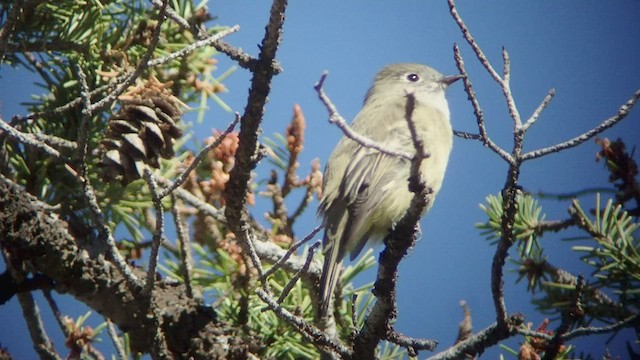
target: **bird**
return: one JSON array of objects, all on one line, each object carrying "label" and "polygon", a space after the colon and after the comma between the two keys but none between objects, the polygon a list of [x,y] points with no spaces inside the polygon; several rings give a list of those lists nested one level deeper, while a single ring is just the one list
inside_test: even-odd
[{"label": "bird", "polygon": [[[327,317],[342,266],[342,262],[347,253],[353,261],[366,245],[383,239],[409,209],[413,194],[408,188],[411,162],[405,158],[384,153],[344,136],[337,145],[326,163],[323,178],[323,194],[320,200],[318,212],[325,230],[322,245],[324,263],[320,283],[320,295],[319,318]],[[418,136],[423,142],[428,157],[422,160],[420,171],[422,179],[431,190],[428,203],[429,209],[442,185],[453,142],[453,134],[450,122],[450,111],[444,94],[448,86],[464,76],[460,75],[445,76],[429,66],[411,63],[398,63],[385,66],[377,74],[365,97],[362,109],[352,121],[351,130],[388,150],[413,155],[416,151],[406,117],[407,94],[412,93],[416,101],[412,116]]]}]

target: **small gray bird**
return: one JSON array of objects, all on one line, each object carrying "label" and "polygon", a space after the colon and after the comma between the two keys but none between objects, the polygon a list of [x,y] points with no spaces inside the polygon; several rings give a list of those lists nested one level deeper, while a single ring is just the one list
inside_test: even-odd
[{"label": "small gray bird", "polygon": [[[411,162],[403,158],[387,155],[369,147],[365,147],[353,140],[343,136],[326,164],[323,185],[324,189],[318,212],[322,215],[325,228],[323,243],[324,262],[321,285],[320,317],[325,317],[330,308],[332,297],[340,272],[343,258],[349,252],[351,260],[355,259],[370,239],[382,240],[408,210],[413,194],[408,190]],[[433,203],[433,199],[441,187],[452,145],[452,133],[448,104],[445,98],[445,89],[462,75],[445,76],[425,65],[406,63],[387,65],[377,75],[365,98],[363,107],[351,125],[353,131],[388,149],[411,155],[415,154],[415,148],[405,116],[407,97],[408,92],[414,94],[416,102],[412,117],[419,136],[424,142],[425,150],[430,156],[421,162],[421,176],[431,190],[429,206]]]}]

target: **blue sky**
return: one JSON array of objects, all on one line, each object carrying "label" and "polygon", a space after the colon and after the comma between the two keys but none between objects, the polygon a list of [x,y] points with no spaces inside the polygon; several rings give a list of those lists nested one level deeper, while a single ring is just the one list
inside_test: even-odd
[{"label": "blue sky", "polygon": [[[500,89],[481,68],[450,15],[446,1],[330,1],[316,2],[290,1],[282,44],[277,56],[285,71],[275,78],[264,121],[264,136],[284,131],[296,102],[302,107],[307,119],[306,146],[300,161],[303,172],[315,157],[324,162],[343,133],[327,122],[327,114],[312,88],[324,70],[330,71],[324,88],[344,117],[351,120],[360,109],[364,95],[376,71],[386,64],[397,62],[416,62],[430,65],[445,74],[457,73],[452,51],[453,43],[458,43],[485,114],[488,132],[499,145],[510,150],[512,125]],[[584,132],[613,114],[640,86],[640,21],[640,1],[562,1],[515,2],[507,1],[459,1],[458,10],[496,69],[502,69],[501,50],[504,45],[511,57],[512,91],[523,119],[527,119],[551,87],[556,89],[556,97],[525,138],[525,151],[551,145]],[[494,250],[480,235],[474,224],[486,220],[478,206],[488,194],[496,194],[505,182],[507,165],[478,142],[456,138],[445,182],[432,210],[422,221],[423,238],[401,264],[399,286],[399,317],[395,328],[408,335],[438,339],[441,351],[454,341],[461,315],[459,300],[466,300],[470,306],[476,332],[495,321],[490,289],[490,268]],[[592,140],[580,147],[523,165],[520,185],[532,192],[565,192],[608,184],[603,165],[594,161],[598,146]],[[241,25],[241,31],[226,38],[228,42],[256,55],[268,16],[269,3],[244,0],[210,3],[210,12],[218,17],[221,25]],[[15,321],[15,326],[0,326],[0,342],[18,358],[34,357],[15,298],[9,306],[0,307],[0,318]],[[5,120],[22,111],[17,105],[34,89],[22,74],[3,67],[0,71],[0,112]],[[447,91],[454,129],[476,132],[475,119],[460,82]],[[551,262],[578,273],[589,271],[570,250],[572,243],[562,242],[562,236],[545,236],[542,241]],[[545,317],[533,311],[523,285],[514,285],[515,276],[509,272],[505,280],[507,310],[523,313],[536,327]],[[243,112],[250,75],[239,69],[226,82],[229,92],[220,96],[233,110]],[[625,121],[600,136],[625,139],[632,146],[640,139],[640,112],[637,108]],[[233,116],[213,106],[203,123],[193,127],[198,140],[210,136],[212,128],[224,128]],[[542,200],[548,220],[566,218],[568,203]],[[305,235],[315,224],[313,208],[296,229],[298,235]],[[601,356],[605,337],[588,342],[596,357]],[[257,168],[259,178],[267,177],[267,162]],[[618,355],[621,344],[619,336],[609,347]],[[63,307],[75,314],[85,312],[66,302]],[[492,348],[482,358],[496,358],[500,349]],[[221,72],[233,64],[219,56]],[[374,273],[367,273],[359,283],[373,281]],[[258,205],[254,210],[258,217],[266,208]],[[594,206],[590,198],[584,198],[585,208]],[[507,343],[516,349],[519,338]]]}]

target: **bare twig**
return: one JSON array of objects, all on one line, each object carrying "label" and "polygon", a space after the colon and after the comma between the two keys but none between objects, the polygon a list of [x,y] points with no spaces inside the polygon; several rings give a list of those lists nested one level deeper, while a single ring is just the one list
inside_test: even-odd
[{"label": "bare twig", "polygon": [[599,193],[604,194],[615,194],[616,190],[609,187],[591,187],[576,191],[563,193],[558,193],[538,192],[535,196],[541,199],[549,198],[557,200],[569,200],[585,196],[592,195]]},{"label": "bare twig", "polygon": [[57,148],[60,149],[72,151],[77,149],[78,145],[76,142],[72,141],[52,135],[50,135],[39,133],[34,133],[33,136],[40,141]]},{"label": "bare twig", "polygon": [[504,328],[495,323],[480,331],[476,334],[433,356],[428,358],[428,360],[463,359],[470,354],[481,354],[485,349],[495,345],[501,341],[517,333],[517,330],[524,320],[522,316],[513,316],[508,319],[509,326]]},{"label": "bare twig", "polygon": [[478,134],[474,134],[462,131],[454,130],[453,129],[453,133],[454,135],[464,139],[471,140],[481,140],[481,136]]},{"label": "bare twig", "polygon": [[[594,335],[611,333],[630,326],[636,325],[640,323],[640,314],[635,314],[623,320],[610,325],[600,327],[592,326],[582,326],[565,333],[561,336],[562,341],[566,342],[575,338]],[[517,330],[517,333],[525,336],[539,338],[547,341],[551,341],[555,336],[545,332],[535,331],[522,327]]]},{"label": "bare twig", "polygon": [[[178,188],[173,191],[173,195],[192,206],[197,210],[213,218],[222,224],[226,224],[227,222],[224,216],[224,208],[219,209],[195,196],[188,191],[182,188]],[[158,176],[154,175],[154,178],[160,183],[164,185],[169,183],[169,181]]]},{"label": "bare twig", "polygon": [[[31,64],[35,70],[40,75],[47,85],[51,86],[55,84],[55,82],[51,74],[51,67],[47,64],[42,61],[39,61],[36,57],[32,52],[24,52],[23,55],[27,60]],[[41,54],[39,58],[42,58]]]},{"label": "bare twig", "polygon": [[116,350],[117,355],[119,360],[124,360],[128,359],[124,347],[117,334],[114,323],[108,318],[104,318],[107,324],[107,330],[110,337]]},{"label": "bare twig", "polygon": [[623,320],[613,324],[607,326],[599,327],[587,326],[589,327],[580,327],[568,332],[563,336],[563,340],[567,341],[577,337],[600,334],[611,333],[630,326],[638,326],[640,323],[640,314],[635,314]]},{"label": "bare twig", "polygon": [[62,333],[66,336],[68,336],[67,328],[65,325],[64,318],[57,304],[53,298],[50,289],[44,289],[43,294],[60,328]]},{"label": "bare twig", "polygon": [[90,90],[87,81],[86,75],[80,65],[76,63],[74,67],[75,71],[80,87],[80,96],[82,100],[81,119],[77,135],[77,146],[79,153],[79,162],[78,166],[79,170],[78,174],[81,179],[85,179],[87,170],[86,159],[88,148],[87,140],[88,132],[88,127],[93,115],[91,108]]},{"label": "bare twig", "polygon": [[263,275],[266,278],[282,267],[283,264],[297,251],[299,247],[306,243],[310,240],[322,229],[322,224],[314,228],[311,232],[302,239],[292,245],[280,259],[273,264],[271,268],[266,271]]},{"label": "bare twig", "polygon": [[[238,63],[240,67],[253,71],[257,60],[252,57],[239,48],[236,48],[227,43],[222,40],[217,40],[211,44],[215,49],[225,54]],[[167,16],[182,28],[191,31],[195,38],[202,40],[208,36],[206,29],[193,26],[185,19],[170,8],[167,8]],[[276,74],[281,72],[282,68],[274,59],[273,66],[276,70]],[[162,4],[161,0],[151,0],[154,6],[158,7]]]},{"label": "bare twig", "polygon": [[144,177],[149,187],[150,192],[155,211],[155,228],[153,234],[153,241],[149,258],[149,263],[147,273],[147,277],[145,286],[142,294],[149,295],[153,289],[156,278],[156,269],[160,245],[164,231],[164,210],[162,204],[162,200],[159,195],[159,191],[157,183],[153,177],[149,167],[144,167]]},{"label": "bare twig", "polygon": [[338,112],[335,106],[323,90],[323,85],[329,73],[324,72],[319,80],[314,87],[320,99],[323,103],[329,113],[329,122],[336,125],[341,129],[345,136],[353,140],[362,146],[374,149],[383,154],[408,160],[412,160],[413,156],[400,151],[393,151],[382,145],[377,143],[372,140],[353,131],[342,116]]},{"label": "bare twig", "polygon": [[[16,115],[12,120],[12,124],[15,124],[40,117],[47,118],[53,115],[61,114],[74,108],[85,100],[80,96],[63,105],[50,110],[41,111],[28,114],[22,117]],[[117,84],[125,79],[131,73],[127,73],[118,77],[112,82],[96,88],[89,93],[90,97],[92,98],[102,93],[107,90],[114,88]]]},{"label": "bare twig", "polygon": [[530,160],[544,156],[548,154],[557,152],[577,146],[590,139],[607,129],[615,125],[626,117],[640,98],[640,90],[639,88],[626,103],[621,106],[616,114],[606,119],[594,128],[582,134],[564,142],[551,146],[545,148],[532,151],[526,153],[521,156],[522,161]]},{"label": "bare twig", "polygon": [[454,46],[454,57],[458,68],[461,75],[463,75],[464,88],[473,107],[479,131],[478,139],[487,147],[497,154],[510,164],[513,164],[515,161],[511,154],[508,153],[492,141],[488,135],[484,122],[484,114],[477,99],[475,92],[473,89],[470,78],[467,73],[457,43]]},{"label": "bare twig", "polygon": [[209,151],[219,146],[229,133],[231,133],[240,120],[240,114],[235,113],[234,119],[224,131],[210,144],[201,149],[189,166],[180,173],[173,182],[172,182],[161,191],[158,193],[159,198],[164,198],[178,187],[182,185],[189,175],[207,155]]},{"label": "bare twig", "polygon": [[25,293],[18,293],[17,296],[20,304],[22,308],[22,312],[28,328],[35,349],[41,359],[54,360],[61,360],[54,348],[54,347],[45,331],[39,309],[33,298],[31,293],[27,292]]},{"label": "bare twig", "polygon": [[386,338],[389,341],[400,346],[410,349],[409,351],[414,353],[413,357],[417,356],[417,352],[421,350],[433,351],[437,347],[438,343],[437,341],[430,339],[418,339],[406,336],[392,329],[387,331]]},{"label": "bare twig", "polygon": [[541,114],[544,109],[546,109],[555,95],[555,89],[551,88],[541,103],[536,109],[531,116],[523,125],[521,129],[523,131],[527,131],[529,127],[533,125],[537,120]]},{"label": "bare twig", "polygon": [[187,296],[192,299],[194,296],[192,285],[193,273],[193,261],[191,245],[191,241],[187,227],[187,225],[183,220],[179,209],[178,209],[176,196],[173,193],[171,197],[172,203],[171,209],[178,238],[180,250],[181,264],[181,268],[185,285],[187,290]]},{"label": "bare twig", "polygon": [[503,74],[503,79],[497,83],[499,83],[503,92],[510,116],[513,120],[515,125],[516,132],[519,132],[522,125],[521,118],[511,91],[510,86],[510,59],[507,50],[503,47],[502,51],[504,67]]},{"label": "bare twig", "polygon": [[494,70],[488,59],[483,52],[471,34],[469,30],[464,22],[460,16],[457,10],[454,0],[448,0],[450,12],[455,22],[456,22],[460,29],[464,38],[471,47],[481,63],[493,78],[496,82],[500,83],[503,81],[499,74]]},{"label": "bare twig", "polygon": [[248,257],[251,261],[248,265],[250,264],[254,266],[258,273],[258,277],[262,280],[263,286],[268,293],[269,289],[268,284],[264,275],[264,271],[259,257],[255,249],[254,243],[257,241],[254,233],[252,228],[245,223],[241,228],[240,238],[243,245],[243,249]]},{"label": "bare twig", "polygon": [[35,135],[26,133],[19,131],[10,125],[0,118],[0,128],[5,132],[11,137],[24,144],[28,146],[32,146],[39,149],[43,151],[50,156],[65,162],[67,161],[66,157],[57,150],[36,137]]},{"label": "bare twig", "polygon": [[235,32],[239,31],[240,27],[238,24],[228,28],[220,31],[201,40],[199,40],[175,52],[160,58],[148,61],[148,63],[144,63],[149,67],[156,66],[170,62],[176,59],[184,56],[200,48],[205,46],[209,46],[213,44],[217,41],[226,36]]},{"label": "bare twig", "polygon": [[283,301],[300,278],[302,274],[307,272],[312,260],[316,249],[322,244],[319,240],[309,247],[307,256],[305,262],[303,266],[299,271],[295,273],[291,280],[286,284],[277,300],[279,304]]},{"label": "bare twig", "polygon": [[534,231],[538,234],[542,234],[546,232],[558,232],[562,230],[566,229],[575,224],[575,220],[571,218],[568,219],[555,221],[545,221],[538,223],[535,227]]},{"label": "bare twig", "polygon": [[[303,265],[305,260],[293,254],[296,251],[286,251],[272,242],[268,241],[268,235],[263,232],[256,232],[254,228],[254,236],[258,239],[253,246],[259,258],[267,262],[277,265],[288,271],[297,272]],[[223,224],[227,223],[226,219],[223,214],[225,209],[218,209],[193,195],[186,190],[178,187],[173,193],[175,196],[204,214],[212,217]],[[319,277],[322,268],[312,263],[308,275],[314,277]],[[299,246],[311,239],[321,229],[321,225],[312,231],[302,242],[297,243]],[[169,181],[158,176],[154,175],[154,179],[161,184],[165,184]],[[271,268],[264,273],[263,278],[271,274]]]},{"label": "bare twig", "polygon": [[297,207],[293,214],[287,218],[287,225],[292,226],[297,219],[303,214],[308,205],[313,199],[313,195],[314,191],[310,183],[306,185],[305,191],[305,195],[301,198],[300,202]]}]

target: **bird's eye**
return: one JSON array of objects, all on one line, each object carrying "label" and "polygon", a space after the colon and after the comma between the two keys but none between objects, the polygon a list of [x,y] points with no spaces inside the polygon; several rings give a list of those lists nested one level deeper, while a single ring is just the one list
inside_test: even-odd
[{"label": "bird's eye", "polygon": [[417,82],[420,78],[417,74],[413,73],[408,75],[407,76],[407,80],[411,81],[412,82]]}]

